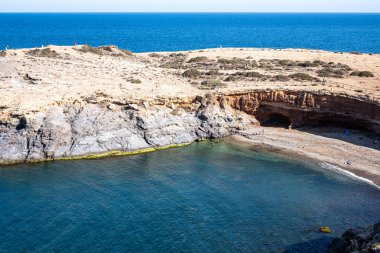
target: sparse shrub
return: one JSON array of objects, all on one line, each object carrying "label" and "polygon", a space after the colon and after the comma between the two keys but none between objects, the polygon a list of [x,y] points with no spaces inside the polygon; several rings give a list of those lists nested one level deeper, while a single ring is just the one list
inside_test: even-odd
[{"label": "sparse shrub", "polygon": [[319,65],[313,62],[307,61],[304,62],[301,62],[297,64],[299,66],[304,68],[311,67],[316,67]]},{"label": "sparse shrub", "polygon": [[182,67],[182,63],[184,59],[185,55],[181,53],[171,53],[168,58],[166,55],[164,58],[167,61],[160,65],[161,68],[163,68],[178,69]]},{"label": "sparse shrub", "polygon": [[351,73],[350,76],[366,77],[374,77],[374,74],[372,72],[368,71],[355,71]]},{"label": "sparse shrub", "polygon": [[180,57],[185,57],[186,55],[182,53],[172,53],[168,56],[177,58]]},{"label": "sparse shrub", "polygon": [[343,78],[345,74],[346,74],[344,70],[335,69],[331,67],[326,67],[322,69],[317,71],[318,76],[323,77],[328,77]]},{"label": "sparse shrub", "polygon": [[319,60],[315,60],[314,59],[313,64],[317,65],[322,66],[326,64],[326,62]]},{"label": "sparse shrub", "polygon": [[188,63],[192,63],[203,62],[208,61],[208,58],[204,56],[198,56],[200,57],[191,58],[188,62]]},{"label": "sparse shrub", "polygon": [[128,79],[127,81],[134,84],[140,84],[143,82],[139,79],[138,79],[130,78],[132,79]]},{"label": "sparse shrub", "polygon": [[160,65],[161,68],[175,69],[179,69],[181,65],[181,62],[177,61],[173,62],[168,62]]},{"label": "sparse shrub", "polygon": [[352,71],[352,68],[349,66],[345,64],[344,64],[339,63],[334,66],[334,67],[347,72],[350,71]]},{"label": "sparse shrub", "polygon": [[7,52],[3,50],[1,51],[0,52],[0,57],[6,57],[7,53]]},{"label": "sparse shrub", "polygon": [[260,78],[264,76],[264,75],[258,72],[254,72],[254,71],[252,72],[237,72],[233,75],[238,76],[240,76],[254,78]]},{"label": "sparse shrub", "polygon": [[113,51],[111,46],[102,46],[97,49],[103,50],[109,52],[111,52],[112,54]]},{"label": "sparse shrub", "polygon": [[134,54],[129,50],[120,49],[116,46],[102,46],[95,48],[89,45],[83,45],[82,47],[78,48],[73,48],[76,50],[83,53],[92,53],[98,55],[108,55],[118,57],[131,56]]},{"label": "sparse shrub", "polygon": [[188,78],[199,78],[201,74],[197,69],[188,69],[190,70],[185,70],[187,71],[183,72],[182,76]]},{"label": "sparse shrub", "polygon": [[269,69],[267,70],[273,69],[273,65],[271,63],[263,62],[257,67],[264,69]]},{"label": "sparse shrub", "polygon": [[229,82],[237,81],[238,79],[236,76],[232,75],[228,76],[224,81]]},{"label": "sparse shrub", "polygon": [[296,63],[294,61],[288,60],[278,60],[277,63],[282,66],[288,66],[286,67],[296,66]]},{"label": "sparse shrub", "polygon": [[58,58],[60,55],[54,50],[49,49],[51,48],[46,48],[42,49],[35,49],[27,51],[25,54],[29,56],[40,57],[54,58]]},{"label": "sparse shrub", "polygon": [[306,73],[297,73],[289,75],[289,77],[295,80],[300,81],[310,81],[314,80],[314,78],[308,74]]},{"label": "sparse shrub", "polygon": [[103,53],[101,49],[92,47],[92,46],[86,44],[81,47],[79,48],[73,48],[76,50],[83,53],[91,53],[99,55],[103,55]]},{"label": "sparse shrub", "polygon": [[133,52],[129,50],[125,49],[121,49],[121,51],[125,54],[129,56],[133,56]]},{"label": "sparse shrub", "polygon": [[350,54],[358,55],[362,55],[362,53],[354,51],[355,52],[350,52]]},{"label": "sparse shrub", "polygon": [[217,70],[210,70],[210,71],[206,73],[206,75],[213,76],[220,75],[221,73]]},{"label": "sparse shrub", "polygon": [[214,88],[212,89],[219,88],[226,87],[226,86],[222,81],[214,79],[211,79],[203,81],[202,80],[201,84],[203,87],[210,88]]},{"label": "sparse shrub", "polygon": [[281,81],[285,82],[290,80],[289,76],[285,75],[276,75],[274,76],[273,76],[271,80],[274,81]]},{"label": "sparse shrub", "polygon": [[220,64],[222,69],[249,69],[253,67],[257,67],[257,63],[254,61],[252,62],[248,60],[234,57],[235,58],[230,59],[226,59],[222,58],[223,59],[218,59],[218,63]]},{"label": "sparse shrub", "polygon": [[152,53],[148,55],[149,57],[154,58],[159,58],[162,56],[160,54],[156,53]]}]

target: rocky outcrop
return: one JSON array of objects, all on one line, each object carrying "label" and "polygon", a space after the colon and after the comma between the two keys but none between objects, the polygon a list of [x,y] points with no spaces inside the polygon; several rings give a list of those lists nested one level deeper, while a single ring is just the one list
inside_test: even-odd
[{"label": "rocky outcrop", "polygon": [[275,91],[256,91],[243,94],[215,95],[198,96],[192,99],[157,99],[153,101],[134,101],[104,100],[91,97],[69,103],[51,106],[45,111],[35,111],[24,114],[13,114],[6,117],[2,115],[0,123],[0,164],[58,159],[100,154],[115,151],[121,151],[125,152],[183,144],[209,138],[217,138],[236,133],[252,124],[264,123],[274,117],[278,117],[295,127],[308,125],[333,124],[339,124],[379,131],[380,127],[380,106],[369,101],[329,94],[316,94],[305,92]]},{"label": "rocky outcrop", "polygon": [[81,101],[69,104],[52,106],[45,112],[31,113],[27,115],[15,115],[7,122],[3,122],[0,126],[0,163],[6,164],[25,161],[24,162],[83,156],[91,154],[99,154],[114,151],[133,151],[151,148],[157,148],[172,145],[190,143],[200,139],[223,137],[238,129],[243,128],[251,123],[249,116],[229,108],[222,109],[214,98],[209,95],[203,98],[199,97],[190,103],[167,105],[168,101],[159,101],[153,106],[147,106],[145,101],[138,104],[119,103],[105,104],[94,104]]},{"label": "rocky outcrop", "polygon": [[372,253],[380,253],[380,221],[379,223],[372,225],[367,228],[363,228],[353,229],[348,230],[339,238],[334,239],[331,243],[329,247],[329,253],[349,253],[353,252]]}]

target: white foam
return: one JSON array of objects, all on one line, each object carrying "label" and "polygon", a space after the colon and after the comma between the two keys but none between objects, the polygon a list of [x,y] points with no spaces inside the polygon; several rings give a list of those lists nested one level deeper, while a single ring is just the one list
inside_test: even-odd
[{"label": "white foam", "polygon": [[377,185],[370,180],[366,178],[361,177],[349,171],[343,169],[338,166],[334,165],[325,162],[321,162],[323,163],[320,163],[321,168],[336,172],[337,173],[347,176],[353,179],[361,181],[371,185],[380,190],[380,186]]}]

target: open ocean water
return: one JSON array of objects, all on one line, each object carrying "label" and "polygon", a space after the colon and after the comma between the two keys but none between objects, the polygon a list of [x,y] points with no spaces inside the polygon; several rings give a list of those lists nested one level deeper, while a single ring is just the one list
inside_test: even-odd
[{"label": "open ocean water", "polygon": [[[285,155],[223,143],[203,142],[180,148],[133,156],[93,160],[61,161],[45,163],[4,167],[0,168],[0,252],[203,252],[326,252],[329,242],[350,227],[365,226],[380,220],[380,190],[363,183],[321,168],[313,162],[304,162]],[[335,231],[331,234],[322,234],[317,230],[321,226],[329,226]]]},{"label": "open ocean water", "polygon": [[76,42],[95,46],[113,44],[136,52],[188,50],[221,47],[299,48],[321,49],[335,51],[356,51],[372,53],[380,53],[380,14],[272,14],[268,13],[258,14],[207,13],[201,14],[197,13],[159,14],[145,13],[133,14],[0,14],[0,49],[8,45],[12,48],[18,48],[33,47],[50,44],[59,45],[72,45]]}]

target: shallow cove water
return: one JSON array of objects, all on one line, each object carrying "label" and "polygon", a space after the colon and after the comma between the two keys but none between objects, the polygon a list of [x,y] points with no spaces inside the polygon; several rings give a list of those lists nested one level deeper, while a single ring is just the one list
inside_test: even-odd
[{"label": "shallow cove water", "polygon": [[[320,168],[312,162],[304,162],[268,151],[254,149],[225,143],[203,142],[180,148],[132,156],[93,160],[62,161],[28,165],[21,165],[0,168],[0,252],[84,252],[284,252],[324,252],[332,238],[340,235],[347,228],[366,225],[380,220],[380,191],[366,184]],[[331,226],[334,232],[328,236],[317,231],[321,225]]]}]

